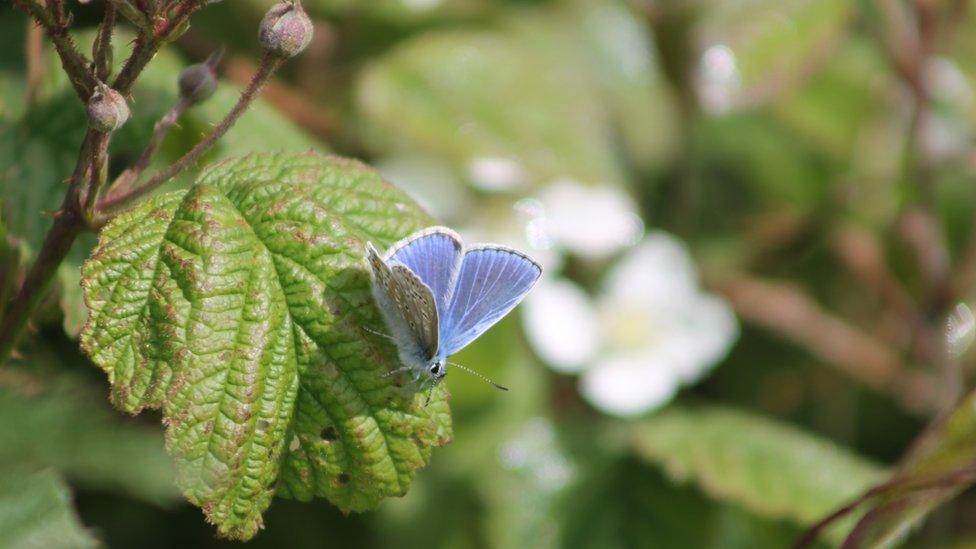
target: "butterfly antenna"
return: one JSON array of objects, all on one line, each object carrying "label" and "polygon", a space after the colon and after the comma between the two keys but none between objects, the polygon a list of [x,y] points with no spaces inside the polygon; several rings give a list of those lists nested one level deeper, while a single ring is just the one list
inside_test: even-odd
[{"label": "butterfly antenna", "polygon": [[447,363],[469,373],[470,374],[475,376],[494,386],[495,387],[500,390],[507,391],[510,389],[497,383],[480,373],[476,371],[470,369],[460,364],[452,362]]}]

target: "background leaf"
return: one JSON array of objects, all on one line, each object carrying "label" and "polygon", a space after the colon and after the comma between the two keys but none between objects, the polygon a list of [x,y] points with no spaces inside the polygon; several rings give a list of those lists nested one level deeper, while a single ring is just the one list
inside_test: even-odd
[{"label": "background leaf", "polygon": [[82,336],[83,349],[109,374],[115,403],[127,411],[162,406],[167,427],[167,447],[176,459],[180,483],[189,499],[199,505],[224,535],[245,539],[254,535],[275,489],[298,500],[324,496],[344,510],[367,510],[386,497],[405,493],[417,469],[427,463],[432,447],[450,439],[450,418],[442,385],[429,405],[412,387],[399,388],[381,374],[397,365],[391,346],[367,335],[364,324],[383,329],[373,305],[362,256],[367,240],[384,247],[430,222],[427,217],[399,192],[362,164],[332,157],[264,154],[221,163],[205,172],[192,189],[161,195],[118,217],[102,231],[99,245],[84,268],[85,295],[92,312]]},{"label": "background leaf", "polygon": [[[971,392],[954,411],[923,434],[892,478],[909,483],[931,481],[946,477],[966,468],[972,468],[976,454],[976,394]],[[866,546],[892,544],[901,539],[928,514],[972,484],[971,480],[960,481],[937,484],[926,489],[907,489],[897,484],[884,492],[869,505],[861,522],[864,531],[857,534]]]},{"label": "background leaf", "polygon": [[0,475],[0,530],[4,534],[0,546],[20,549],[73,548],[77,549],[95,547],[99,545],[94,537],[82,527],[71,505],[70,491],[61,478],[51,470],[26,474],[21,470],[4,468]]},{"label": "background leaf", "polygon": [[108,491],[118,491],[157,505],[173,503],[179,499],[172,465],[164,452],[158,431],[140,424],[134,420],[116,417],[92,386],[76,375],[58,374],[49,370],[42,376],[37,375],[38,366],[35,354],[31,361],[32,374],[21,365],[7,376],[26,376],[26,381],[18,384],[0,382],[0,459],[0,468],[9,469],[19,467],[53,467],[80,486]]},{"label": "background leaf", "polygon": [[568,56],[554,63],[551,55],[541,53],[516,33],[500,31],[448,31],[425,35],[403,44],[365,70],[359,82],[357,99],[370,124],[369,138],[381,152],[389,154],[420,154],[446,160],[460,177],[477,177],[479,163],[496,159],[508,164],[516,182],[534,187],[562,177],[590,183],[622,183],[622,173],[609,140],[611,124],[599,104],[596,87],[578,61]]},{"label": "background leaf", "polygon": [[820,438],[752,414],[714,406],[693,408],[672,407],[635,426],[634,443],[639,455],[652,462],[661,464],[674,479],[694,482],[713,497],[734,502],[759,515],[781,519],[791,519],[803,524],[815,522],[834,509],[846,503],[884,477],[883,469]]}]

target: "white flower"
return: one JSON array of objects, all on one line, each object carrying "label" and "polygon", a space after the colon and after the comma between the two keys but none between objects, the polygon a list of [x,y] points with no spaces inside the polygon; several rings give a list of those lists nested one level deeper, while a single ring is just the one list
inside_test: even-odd
[{"label": "white flower", "polygon": [[468,167],[468,177],[474,186],[484,191],[508,191],[517,189],[523,185],[525,178],[525,173],[520,164],[513,159],[501,157],[480,157],[471,161]]},{"label": "white flower", "polygon": [[622,248],[634,244],[643,234],[643,224],[629,195],[613,187],[605,186],[586,186],[570,180],[559,180],[544,188],[538,197],[543,209],[541,213],[549,236],[556,245],[580,256],[597,259],[603,258]]},{"label": "white flower", "polygon": [[965,354],[976,338],[976,317],[968,305],[964,303],[958,303],[953,309],[947,320],[946,329],[946,340],[947,350],[951,358],[958,358]]},{"label": "white flower", "polygon": [[540,356],[555,369],[562,372],[581,372],[581,394],[592,404],[605,413],[621,416],[633,416],[648,412],[668,402],[681,386],[696,382],[724,357],[737,335],[737,324],[729,306],[723,299],[699,290],[695,269],[683,245],[666,233],[657,231],[650,234],[611,270],[595,303],[591,304],[583,291],[568,281],[543,279],[527,300],[522,312],[529,340]]},{"label": "white flower", "polygon": [[532,483],[534,489],[546,492],[555,492],[567,486],[576,474],[575,468],[560,450],[554,429],[550,421],[542,417],[534,417],[525,423],[516,434],[499,448],[498,459],[501,465],[508,470],[523,473],[528,481]]},{"label": "white flower", "polygon": [[483,203],[471,218],[471,224],[459,231],[467,242],[491,242],[510,246],[528,253],[549,272],[558,270],[562,264],[562,255],[567,251],[588,259],[598,260],[637,242],[645,230],[633,200],[621,190],[611,187],[591,187],[567,180],[560,180],[544,188],[537,197],[528,197],[517,201],[514,205],[507,201],[504,209],[493,208],[490,201]]},{"label": "white flower", "polygon": [[702,55],[697,71],[695,81],[697,95],[704,108],[709,111],[718,114],[726,113],[734,107],[741,89],[741,81],[735,53],[728,46],[721,44],[716,44],[707,48]]},{"label": "white flower", "polygon": [[[538,354],[557,371],[567,373],[580,371],[595,354],[599,347],[598,319],[593,306],[588,297],[578,286],[566,280],[549,280],[544,281],[532,290],[531,297],[523,305],[523,311],[527,324],[533,327],[533,344]],[[573,338],[565,338],[562,334],[574,334]]]}]

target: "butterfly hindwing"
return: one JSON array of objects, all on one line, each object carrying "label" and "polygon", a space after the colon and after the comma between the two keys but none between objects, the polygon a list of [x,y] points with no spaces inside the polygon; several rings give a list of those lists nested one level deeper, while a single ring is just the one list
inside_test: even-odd
[{"label": "butterfly hindwing", "polygon": [[489,245],[472,248],[464,254],[447,313],[440,317],[440,355],[445,357],[454,354],[478,337],[512,310],[524,297],[541,275],[541,267],[531,259],[516,250],[500,246]]},{"label": "butterfly hindwing", "polygon": [[453,231],[444,227],[431,227],[396,244],[387,252],[386,259],[406,266],[431,289],[439,315],[445,315],[461,262],[463,245],[459,236]]},{"label": "butterfly hindwing", "polygon": [[430,288],[413,272],[407,266],[394,262],[388,263],[382,259],[372,245],[368,245],[368,258],[374,281],[373,287],[375,300],[388,325],[401,352],[419,361],[429,360],[438,352],[438,315],[433,295]]}]

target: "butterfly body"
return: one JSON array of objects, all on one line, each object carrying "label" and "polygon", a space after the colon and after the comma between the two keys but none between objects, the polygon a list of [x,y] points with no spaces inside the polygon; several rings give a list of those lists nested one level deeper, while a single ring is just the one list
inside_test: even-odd
[{"label": "butterfly body", "polygon": [[519,251],[498,245],[480,245],[465,250],[459,236],[451,230],[443,227],[431,227],[400,241],[381,256],[372,244],[367,244],[367,260],[372,277],[373,296],[396,345],[403,370],[412,371],[415,381],[438,383],[446,376],[449,357],[474,340],[503,317],[522,300],[541,275],[541,267]]}]

